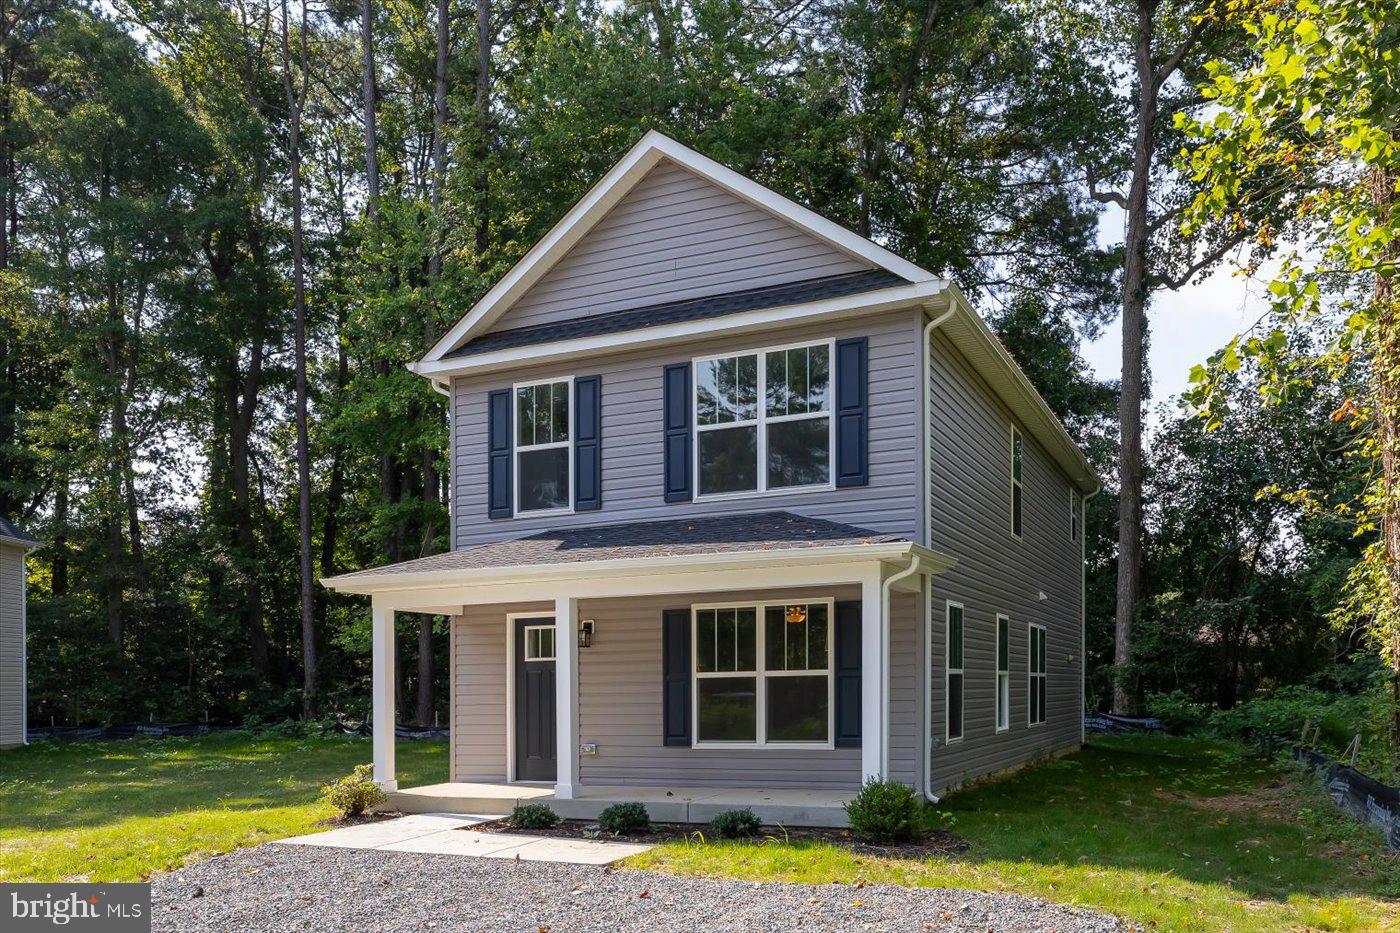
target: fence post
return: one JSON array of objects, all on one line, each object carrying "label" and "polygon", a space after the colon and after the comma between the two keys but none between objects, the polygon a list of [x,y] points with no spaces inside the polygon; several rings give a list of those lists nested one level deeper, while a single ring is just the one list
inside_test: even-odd
[{"label": "fence post", "polygon": [[1311,729],[1312,722],[1311,718],[1307,718],[1303,727],[1302,734],[1300,740],[1300,744],[1305,745],[1307,744],[1308,736]]},{"label": "fence post", "polygon": [[1355,736],[1349,748],[1350,756],[1350,767],[1354,769],[1356,765],[1361,741],[1361,736],[1358,732]]}]

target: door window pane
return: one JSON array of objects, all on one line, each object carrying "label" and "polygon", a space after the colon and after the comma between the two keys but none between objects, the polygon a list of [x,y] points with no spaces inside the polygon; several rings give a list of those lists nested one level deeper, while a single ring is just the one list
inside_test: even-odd
[{"label": "door window pane", "polygon": [[828,681],[827,676],[775,676],[766,678],[766,724],[768,740],[778,742],[827,742],[829,712]]},{"label": "door window pane", "polygon": [[526,627],[525,632],[525,660],[534,661],[553,660],[555,656],[555,631],[552,627]]},{"label": "door window pane", "polygon": [[521,511],[567,508],[570,503],[570,447],[562,446],[520,452],[518,456],[519,470],[518,482],[519,492],[519,507]]},{"label": "door window pane", "polygon": [[699,459],[699,491],[701,495],[755,490],[757,486],[757,426],[702,431],[698,433],[697,451]]},{"label": "door window pane", "polygon": [[767,484],[770,489],[825,484],[829,481],[830,457],[830,430],[828,417],[770,423],[767,427]]},{"label": "door window pane", "polygon": [[757,736],[756,677],[701,677],[697,682],[697,702],[698,740],[703,741],[723,741],[754,742]]}]

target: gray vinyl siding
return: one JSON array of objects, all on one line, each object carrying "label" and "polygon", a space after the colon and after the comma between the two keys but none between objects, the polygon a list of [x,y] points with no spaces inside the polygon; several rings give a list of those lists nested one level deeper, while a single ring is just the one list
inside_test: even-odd
[{"label": "gray vinyl siding", "polygon": [[673,163],[663,160],[493,325],[496,331],[632,308],[868,269],[870,265],[855,259]]},{"label": "gray vinyl siding", "polygon": [[25,738],[24,594],[25,550],[0,544],[0,748],[22,744]]},{"label": "gray vinyl siding", "polygon": [[[931,347],[930,479],[929,504],[932,515],[932,547],[957,557],[956,568],[932,579],[932,620],[930,721],[932,737],[932,786],[935,791],[1079,744],[1082,702],[1081,544],[1070,538],[1068,503],[1070,482],[1024,429],[1023,536],[1019,541],[1010,535],[1010,416],[981,377],[973,373],[949,344],[936,334]],[[946,654],[945,609],[948,599],[964,604],[964,740],[944,747]],[[1047,628],[1047,722],[1028,728],[1028,624],[1032,621]],[[1010,730],[995,733],[995,617],[999,612],[1010,616]]]},{"label": "gray vinyl siding", "polygon": [[[597,754],[580,756],[580,782],[586,785],[703,786],[833,789],[853,789],[860,784],[860,750],[710,749],[671,747],[662,745],[662,612],[669,608],[687,608],[696,603],[749,602],[768,599],[859,598],[858,587],[836,586],[825,588],[581,600],[580,617],[596,621],[594,645],[579,652],[579,742],[598,744]],[[506,738],[506,613],[531,610],[552,613],[552,605],[472,606],[453,625],[453,780],[502,779],[505,774]],[[892,595],[892,656],[897,673],[891,692],[891,769],[896,778],[914,784],[918,776],[918,600],[914,595],[899,593]]]},{"label": "gray vinyl siding", "polygon": [[[460,377],[453,380],[455,548],[562,527],[778,509],[791,510],[807,516],[853,523],[876,531],[914,535],[917,530],[918,451],[912,427],[918,422],[918,330],[914,311],[898,311],[766,333],[715,338],[673,347],[631,352],[568,364],[525,368],[481,376]],[[710,353],[748,350],[766,346],[858,336],[869,337],[869,426],[870,482],[868,486],[668,504],[663,499],[662,379],[664,366]],[[602,510],[574,514],[527,515],[491,520],[487,512],[487,393],[519,381],[583,375],[602,375]]]}]

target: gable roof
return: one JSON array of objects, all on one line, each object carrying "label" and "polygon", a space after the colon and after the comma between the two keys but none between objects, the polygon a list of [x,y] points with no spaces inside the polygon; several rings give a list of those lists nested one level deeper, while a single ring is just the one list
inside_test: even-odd
[{"label": "gable roof", "polygon": [[605,215],[663,159],[668,159],[738,197],[777,216],[820,241],[911,283],[936,281],[935,275],[783,196],[654,130],[648,132],[581,200],[427,352],[419,365],[437,362],[471,338],[480,335],[574,247]]},{"label": "gable roof", "polygon": [[650,306],[504,330],[493,330],[471,339],[444,355],[444,359],[456,359],[493,351],[623,332],[662,325],[702,320],[744,312],[858,294],[902,284],[904,280],[885,270],[870,270],[716,295],[663,303]]},{"label": "gable roof", "polygon": [[2,515],[0,515],[0,543],[14,545],[30,548],[39,546],[41,542],[21,530]]}]

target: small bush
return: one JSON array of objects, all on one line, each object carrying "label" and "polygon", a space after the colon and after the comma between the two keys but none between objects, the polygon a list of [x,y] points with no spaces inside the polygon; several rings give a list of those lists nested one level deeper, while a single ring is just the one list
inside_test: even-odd
[{"label": "small bush", "polygon": [[637,802],[630,802],[611,805],[602,811],[597,821],[602,829],[615,835],[643,832],[650,828],[651,822],[648,812],[642,804]]},{"label": "small bush", "polygon": [[853,833],[861,840],[874,843],[886,843],[914,841],[922,836],[922,821],[921,804],[912,787],[894,781],[880,781],[872,779],[864,784],[856,796],[844,805]]},{"label": "small bush", "polygon": [[545,804],[522,804],[514,807],[508,819],[509,823],[515,827],[525,829],[540,830],[552,828],[561,821],[561,817]]},{"label": "small bush", "polygon": [[720,838],[746,838],[754,836],[759,832],[761,823],[759,819],[750,808],[724,810],[711,821],[711,827]]},{"label": "small bush", "polygon": [[1193,701],[1189,695],[1179,689],[1166,693],[1155,693],[1147,695],[1145,703],[1148,713],[1161,721],[1168,730],[1177,734],[1193,731],[1205,723],[1210,711],[1207,705]]},{"label": "small bush", "polygon": [[363,764],[355,767],[351,774],[322,788],[322,797],[333,807],[344,816],[359,816],[371,807],[385,799],[387,795],[373,778],[373,765]]}]

